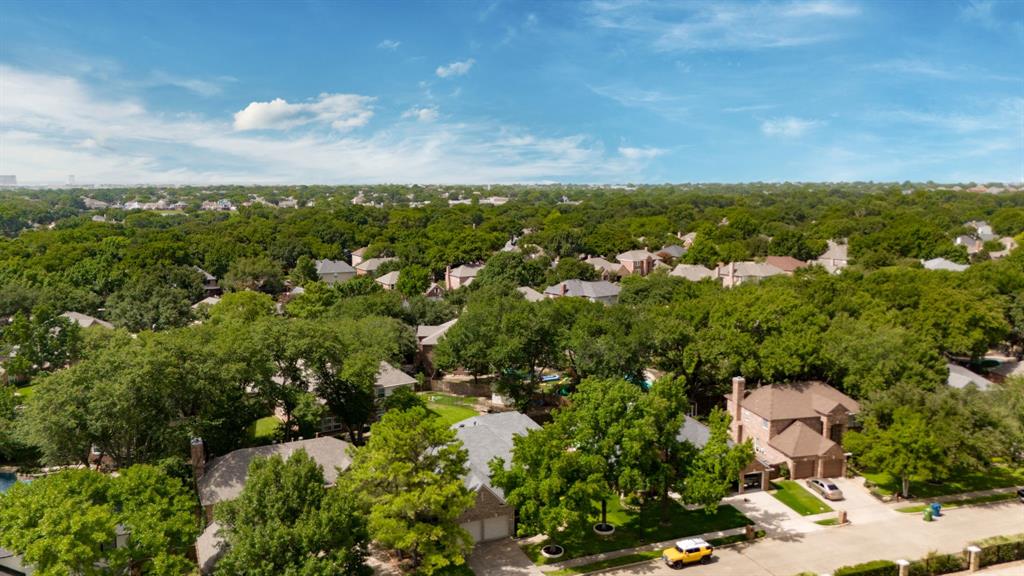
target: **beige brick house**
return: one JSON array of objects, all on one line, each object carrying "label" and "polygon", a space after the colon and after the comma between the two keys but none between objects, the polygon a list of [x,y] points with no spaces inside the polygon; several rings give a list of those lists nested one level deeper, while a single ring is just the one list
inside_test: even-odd
[{"label": "beige brick house", "polygon": [[848,427],[851,416],[859,412],[859,404],[841,392],[821,382],[806,382],[760,386],[748,391],[743,377],[737,377],[733,379],[732,393],[726,395],[727,409],[732,418],[731,430],[733,439],[737,443],[750,439],[753,443],[756,456],[777,469],[783,465],[788,468],[792,479],[844,476],[846,469],[846,458],[840,442]]}]

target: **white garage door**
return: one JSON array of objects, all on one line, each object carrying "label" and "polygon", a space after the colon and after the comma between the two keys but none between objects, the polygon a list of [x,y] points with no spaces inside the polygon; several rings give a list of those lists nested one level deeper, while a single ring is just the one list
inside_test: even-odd
[{"label": "white garage door", "polygon": [[510,523],[508,515],[499,517],[491,518],[484,520],[484,540],[489,541],[509,537]]},{"label": "white garage door", "polygon": [[483,522],[478,520],[477,521],[473,521],[462,524],[461,527],[470,534],[474,542],[480,542],[483,537]]}]

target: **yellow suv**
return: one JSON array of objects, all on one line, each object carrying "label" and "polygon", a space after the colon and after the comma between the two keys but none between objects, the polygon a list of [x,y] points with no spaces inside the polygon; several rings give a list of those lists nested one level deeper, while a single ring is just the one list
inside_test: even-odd
[{"label": "yellow suv", "polygon": [[702,539],[689,539],[676,542],[675,546],[664,550],[662,556],[666,564],[674,568],[680,568],[684,565],[697,562],[704,563],[710,562],[713,554],[713,547]]}]

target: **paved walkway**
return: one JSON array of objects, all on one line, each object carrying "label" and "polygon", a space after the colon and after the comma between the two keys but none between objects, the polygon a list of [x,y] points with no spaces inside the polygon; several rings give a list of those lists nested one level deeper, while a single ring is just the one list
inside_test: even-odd
[{"label": "paved walkway", "polygon": [[[930,523],[923,522],[918,515],[893,513],[886,518],[864,523],[855,522],[846,527],[831,527],[808,533],[788,533],[782,538],[772,537],[716,551],[717,560],[710,564],[686,567],[686,576],[789,576],[805,571],[820,574],[829,573],[839,567],[877,559],[918,559],[934,549],[940,553],[960,552],[970,541],[993,536],[1015,534],[1024,531],[1024,509],[1018,501],[1000,503],[949,510],[942,518]],[[606,572],[613,576],[677,576],[676,572],[658,560]]]},{"label": "paved walkway", "polygon": [[620,557],[640,552],[665,549],[674,545],[677,541],[688,538],[699,538],[707,540],[737,535],[746,533],[744,527],[721,531],[711,532],[699,535],[689,536],[641,546],[576,558],[560,562],[546,564],[541,567],[541,571],[545,572],[584,565],[596,562]]}]

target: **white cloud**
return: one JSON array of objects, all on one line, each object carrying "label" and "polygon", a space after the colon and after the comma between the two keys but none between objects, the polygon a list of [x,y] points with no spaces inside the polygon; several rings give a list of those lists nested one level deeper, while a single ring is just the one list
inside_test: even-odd
[{"label": "white cloud", "polygon": [[380,42],[377,46],[378,48],[386,50],[393,51],[397,50],[400,46],[402,42],[398,41],[389,39],[385,39]]},{"label": "white cloud", "polygon": [[437,67],[435,72],[438,77],[445,78],[464,75],[468,73],[475,63],[475,59],[471,58],[463,61],[456,61],[446,65]]},{"label": "white cloud", "polygon": [[407,110],[402,114],[402,118],[411,118],[421,122],[432,122],[438,119],[439,113],[437,106],[431,107],[414,107]]},{"label": "white cloud", "polygon": [[652,147],[624,147],[620,146],[618,149],[619,153],[624,157],[631,160],[649,160],[663,155],[668,151],[664,149]]},{"label": "white cloud", "polygon": [[815,120],[810,120],[793,117],[783,117],[781,118],[769,119],[762,122],[761,127],[761,132],[767,136],[789,138],[798,138],[804,135],[815,127],[820,126],[822,122]]},{"label": "white cloud", "polygon": [[223,83],[235,80],[229,77],[223,77],[216,80],[209,80],[194,78],[190,78],[178,76],[161,71],[155,71],[151,74],[149,79],[140,84],[147,86],[175,86],[205,97],[214,96],[221,93]]},{"label": "white cloud", "polygon": [[322,123],[359,124],[360,108],[333,94],[300,104],[263,102],[242,116],[243,126],[291,124],[292,131],[237,131],[231,117],[207,118],[197,114],[167,115],[154,112],[135,99],[101,97],[76,78],[36,73],[0,65],[0,76],[5,96],[0,141],[0,173],[16,174],[23,183],[61,183],[72,173],[83,183],[269,183],[463,183],[573,181],[587,182],[641,180],[646,161],[604,149],[602,142],[584,134],[558,135],[541,134],[487,120],[466,123],[430,122],[400,122],[376,131],[347,132],[322,130]]},{"label": "white cloud", "polygon": [[723,108],[722,111],[728,113],[736,113],[760,111],[772,109],[778,106],[774,104],[755,104],[751,105],[728,107]]},{"label": "white cloud", "polygon": [[629,33],[642,42],[649,43],[657,51],[702,50],[752,50],[806,45],[829,41],[844,34],[837,24],[859,15],[860,9],[856,4],[834,0],[821,0],[812,2],[694,2],[671,4],[626,2],[622,3],[597,2],[590,5],[591,24],[599,28]]},{"label": "white cloud", "polygon": [[266,102],[251,102],[246,108],[234,114],[234,127],[238,131],[268,129],[284,130],[311,123],[329,123],[335,130],[344,131],[366,125],[374,114],[371,107],[374,98],[355,94],[331,94],[323,93],[315,101],[293,104],[279,98]]}]

